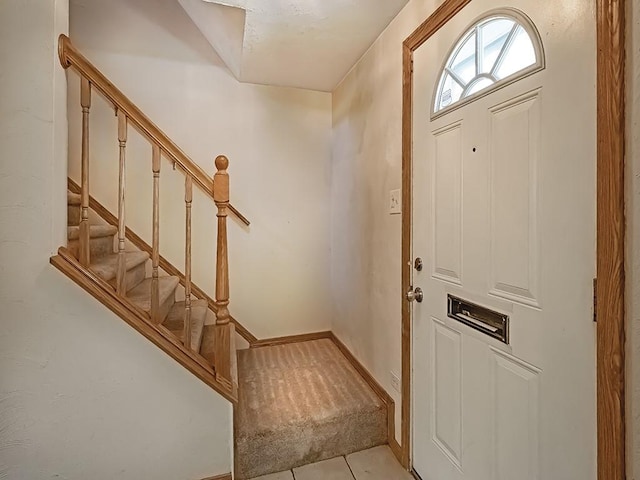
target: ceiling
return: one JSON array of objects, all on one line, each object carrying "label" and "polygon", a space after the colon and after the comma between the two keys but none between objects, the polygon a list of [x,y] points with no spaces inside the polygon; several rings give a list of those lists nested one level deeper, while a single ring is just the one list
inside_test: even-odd
[{"label": "ceiling", "polygon": [[331,92],[409,0],[177,0],[239,81],[243,82],[294,87]]}]

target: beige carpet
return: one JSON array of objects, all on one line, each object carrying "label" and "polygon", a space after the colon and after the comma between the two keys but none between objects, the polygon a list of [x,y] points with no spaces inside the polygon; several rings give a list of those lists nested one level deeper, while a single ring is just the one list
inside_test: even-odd
[{"label": "beige carpet", "polygon": [[340,352],[330,339],[239,351],[239,404],[235,412],[235,478],[246,479],[281,471],[370,448],[387,442],[387,419],[385,406]]}]

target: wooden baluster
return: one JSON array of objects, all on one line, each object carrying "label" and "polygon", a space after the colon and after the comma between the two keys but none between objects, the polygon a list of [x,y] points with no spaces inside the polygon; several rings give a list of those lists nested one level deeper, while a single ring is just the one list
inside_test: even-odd
[{"label": "wooden baluster", "polygon": [[127,133],[127,119],[126,115],[122,110],[118,110],[117,114],[118,122],[119,162],[119,186],[118,209],[118,256],[116,280],[116,290],[118,294],[123,295],[126,293],[126,267],[125,244],[126,225],[125,222],[125,188],[126,172],[125,168]]},{"label": "wooden baluster", "polygon": [[79,228],[79,262],[85,267],[89,267],[90,263],[90,236],[89,213],[89,117],[91,105],[91,85],[88,79],[82,77],[81,82],[82,129],[81,166],[81,218]]},{"label": "wooden baluster", "polygon": [[185,188],[186,220],[185,260],[185,308],[184,323],[183,342],[185,347],[190,350],[191,348],[191,259],[191,241],[192,231],[191,227],[192,215],[192,177],[186,173]]},{"label": "wooden baluster", "polygon": [[153,323],[157,324],[160,322],[159,313],[160,308],[159,301],[159,208],[160,194],[159,185],[161,162],[161,150],[158,144],[154,144],[152,151],[153,190],[153,209],[152,242],[152,272],[151,295],[151,318]]},{"label": "wooden baluster", "polygon": [[217,309],[214,345],[214,360],[217,379],[232,387],[232,367],[230,355],[232,337],[231,339],[232,329],[230,324],[229,301],[229,283],[228,260],[227,229],[227,219],[229,203],[229,177],[227,171],[229,160],[223,156],[218,156],[215,161],[217,172],[214,176],[213,189],[214,200],[218,210],[217,215],[217,230],[216,285],[215,304]]}]

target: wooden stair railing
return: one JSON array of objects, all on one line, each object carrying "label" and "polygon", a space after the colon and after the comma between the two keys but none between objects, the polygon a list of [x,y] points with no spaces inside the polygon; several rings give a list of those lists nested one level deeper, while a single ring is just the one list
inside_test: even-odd
[{"label": "wooden stair railing", "polygon": [[[90,209],[110,225],[117,227],[118,223],[118,218],[114,215],[94,197],[89,196],[89,201]],[[147,243],[128,226],[126,229],[126,238],[133,246],[153,257],[153,247]],[[166,272],[167,274],[178,277],[181,285],[186,288],[186,275],[161,255],[159,255],[159,268]],[[231,315],[230,320],[234,325],[234,329],[240,336],[244,338],[249,345],[259,345],[259,340],[255,336]],[[207,301],[208,308],[215,313],[217,309],[215,300],[196,284],[191,282],[191,287],[192,295]],[[80,194],[81,190],[80,186],[70,178],[68,178],[68,188],[72,193]]]},{"label": "wooden stair railing", "polygon": [[[152,277],[151,318],[156,325],[160,321],[159,317],[159,256],[159,212],[160,184],[159,186],[161,163],[161,152],[158,146],[154,144],[152,152],[153,188],[153,213],[152,250],[151,254],[152,262]],[[190,338],[185,336],[184,338]]]},{"label": "wooden stair railing", "polygon": [[[90,96],[91,87],[97,89],[114,107],[118,111],[122,111],[133,125],[148,138],[149,142],[159,146],[168,159],[184,172],[189,174],[198,187],[207,195],[213,198],[213,179],[192,160],[130,100],[118,89],[92,64],[78,51],[67,36],[63,34],[59,36],[58,53],[61,64],[65,69],[72,67],[81,77],[82,81],[86,86],[87,111],[83,118],[83,123],[86,123],[86,137],[87,143],[82,146],[88,160],[88,143]],[[250,225],[249,220],[230,203],[229,210],[246,226]],[[85,107],[83,103],[83,114]]]},{"label": "wooden stair railing", "polygon": [[83,77],[81,81],[82,132],[81,163],[81,221],[79,227],[79,260],[83,267],[88,268],[90,263],[90,251],[89,247],[90,239],[89,216],[89,116],[91,105],[91,86],[88,80]]},{"label": "wooden stair railing", "polygon": [[[118,217],[119,221],[118,228],[118,257],[116,283],[116,290],[119,295],[124,295],[126,292],[126,267],[125,220],[125,189],[126,169],[125,165],[127,136],[127,118],[121,110],[117,110],[118,128],[119,154],[119,179],[118,202]],[[87,240],[85,237],[81,242]],[[154,204],[157,202],[154,197]]]},{"label": "wooden stair railing", "polygon": [[235,349],[232,343],[234,335],[234,329],[230,321],[229,306],[229,279],[227,233],[227,212],[229,204],[229,176],[227,171],[229,164],[228,158],[219,155],[215,162],[217,172],[214,177],[214,199],[218,210],[217,215],[216,296],[216,320],[214,349],[216,372],[219,381],[232,385],[238,381],[234,376],[234,365],[230,356],[223,353]]},{"label": "wooden stair railing", "polygon": [[192,233],[191,216],[193,182],[212,197],[217,208],[216,287],[215,305],[216,320],[214,342],[214,368],[216,381],[227,387],[233,398],[237,395],[237,378],[234,341],[235,331],[229,312],[229,280],[227,226],[228,211],[233,212],[245,225],[250,223],[229,203],[229,190],[228,159],[222,155],[216,158],[215,163],[217,170],[213,180],[185,154],[96,68],[74,48],[68,37],[62,34],[59,38],[59,58],[64,69],[71,67],[81,76],[82,137],[81,160],[81,213],[79,229],[78,263],[86,270],[91,264],[89,212],[90,205],[89,162],[89,123],[92,89],[99,91],[113,106],[117,115],[119,154],[118,212],[117,221],[117,261],[115,287],[115,294],[124,301],[127,291],[126,240],[127,236],[126,217],[126,150],[129,125],[134,125],[152,145],[153,202],[151,262],[150,313],[140,312],[152,326],[158,326],[162,320],[161,315],[159,279],[160,258],[160,239],[159,220],[161,159],[164,154],[185,176],[185,201],[186,211],[185,240],[185,271],[183,284],[185,289],[183,345],[185,350],[191,353],[191,295],[192,291],[191,274],[191,241]]}]

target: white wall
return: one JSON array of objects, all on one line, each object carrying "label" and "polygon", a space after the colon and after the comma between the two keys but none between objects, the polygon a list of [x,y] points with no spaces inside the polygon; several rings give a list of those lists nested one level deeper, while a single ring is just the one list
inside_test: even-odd
[{"label": "white wall", "polygon": [[229,404],[48,264],[49,257],[66,237],[66,80],[56,58],[56,35],[67,30],[69,6],[66,0],[5,0],[0,3],[0,139],[2,145],[0,187],[0,298],[2,327],[0,337],[0,478],[33,480],[59,478],[71,480],[100,479],[196,479],[231,471]]},{"label": "white wall", "polygon": [[204,36],[237,79],[241,79],[241,69],[242,65],[246,16],[246,10],[242,8],[200,0],[177,0],[185,11]]},{"label": "white wall", "polygon": [[333,330],[375,377],[396,400],[396,438],[400,441],[400,393],[392,389],[390,371],[401,374],[401,216],[388,214],[389,191],[401,188],[402,43],[408,35],[428,17],[438,3],[433,0],[412,0],[396,18],[333,93],[332,220],[332,297],[334,308]]},{"label": "white wall", "polygon": [[[229,227],[232,314],[259,338],[320,331],[330,329],[329,256],[329,188],[331,129],[331,94],[238,83],[176,0],[71,0],[71,40],[100,69],[196,162],[212,175],[214,156],[225,153],[230,159],[231,200],[253,223],[248,230],[231,220]],[[117,146],[114,114],[103,101],[95,101],[92,111],[92,193],[115,213],[117,209]],[[132,134],[128,165],[128,224],[151,243],[151,150],[146,142]],[[164,162],[161,177],[161,253],[178,266],[183,266],[184,231],[183,176]],[[212,295],[214,291],[215,213],[213,202],[198,191],[194,200],[194,281]],[[70,139],[72,176],[79,178],[80,109],[76,74],[70,73]]]},{"label": "white wall", "polygon": [[640,227],[640,0],[634,0],[628,4],[627,54],[627,147],[626,170],[627,258],[626,260],[627,304],[627,423],[627,467],[629,480],[640,479],[640,238],[638,234]]}]

